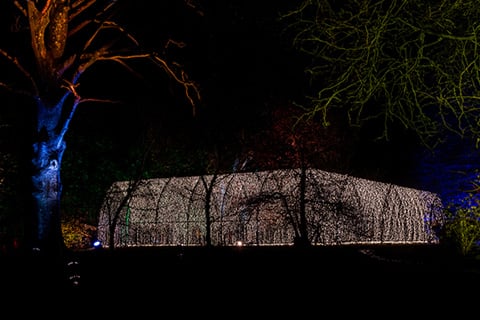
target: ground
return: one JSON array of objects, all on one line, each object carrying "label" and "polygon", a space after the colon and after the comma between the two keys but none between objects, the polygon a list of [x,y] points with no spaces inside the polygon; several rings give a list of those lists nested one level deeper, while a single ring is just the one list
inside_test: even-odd
[{"label": "ground", "polygon": [[[63,274],[40,258],[19,256],[2,257],[5,270],[1,273],[5,292],[16,292],[20,296],[35,297],[40,292],[47,292],[50,299],[58,294],[58,301],[75,305],[94,304],[109,305],[113,308],[144,305],[151,307],[156,306],[188,313],[197,308],[224,306],[236,314],[243,314],[252,309],[273,312],[294,312],[301,304],[303,309],[321,308],[325,310],[333,308],[340,302],[346,306],[336,311],[349,312],[347,305],[366,303],[370,305],[397,306],[408,301],[408,307],[415,305],[426,306],[433,302],[449,301],[451,307],[451,298],[466,300],[469,296],[462,297],[480,284],[480,263],[474,259],[461,259],[451,252],[437,245],[407,245],[397,246],[388,245],[384,246],[350,246],[314,247],[303,249],[289,246],[267,247],[157,247],[89,250],[73,253],[63,261]],[[398,312],[406,311],[401,307]]]}]

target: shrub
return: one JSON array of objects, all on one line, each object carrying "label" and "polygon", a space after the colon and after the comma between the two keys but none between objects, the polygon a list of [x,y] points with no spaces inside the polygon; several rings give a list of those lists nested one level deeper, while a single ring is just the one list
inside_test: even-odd
[{"label": "shrub", "polygon": [[93,238],[96,231],[96,227],[85,223],[75,218],[71,218],[62,222],[62,232],[64,240],[65,246],[69,249],[85,249],[91,247]]},{"label": "shrub", "polygon": [[453,204],[446,207],[446,222],[444,226],[444,232],[445,240],[451,245],[463,256],[469,256],[476,253],[480,247],[480,199],[475,199],[470,195],[458,204]]}]

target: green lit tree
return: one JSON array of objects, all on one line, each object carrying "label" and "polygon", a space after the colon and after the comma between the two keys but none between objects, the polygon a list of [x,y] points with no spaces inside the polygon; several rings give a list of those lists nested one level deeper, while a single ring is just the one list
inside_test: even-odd
[{"label": "green lit tree", "polygon": [[42,1],[20,0],[12,0],[2,5],[7,12],[12,12],[11,30],[15,32],[13,44],[0,49],[0,56],[11,72],[12,80],[0,80],[0,87],[14,94],[18,94],[29,98],[32,104],[17,107],[33,108],[24,111],[34,117],[32,165],[33,169],[32,179],[33,212],[36,216],[31,245],[47,255],[57,256],[64,248],[61,227],[60,207],[62,191],[62,183],[60,174],[63,156],[66,148],[65,136],[79,106],[86,103],[115,102],[112,100],[86,96],[81,86],[83,79],[92,81],[93,77],[84,77],[87,73],[101,72],[101,68],[93,67],[103,63],[119,65],[138,77],[140,70],[139,61],[149,63],[163,71],[183,88],[187,100],[193,107],[199,98],[196,84],[190,80],[181,65],[167,59],[166,50],[173,47],[182,47],[183,43],[170,40],[165,45],[165,52],[160,53],[144,50],[134,36],[130,34],[115,20],[117,9],[121,9],[119,1],[83,0],[48,0]]},{"label": "green lit tree", "polygon": [[425,147],[434,148],[450,132],[469,138],[478,145],[480,141],[480,89],[480,7],[476,0],[442,0],[438,1],[384,0],[367,1],[359,0],[334,1],[329,0],[305,0],[297,7],[281,16],[281,20],[286,24],[288,35],[292,37],[294,46],[311,60],[305,71],[310,76],[312,93],[304,103],[299,103],[305,110],[304,117],[321,116],[325,125],[330,125],[330,112],[340,110],[345,112],[351,125],[360,127],[373,121],[383,129],[378,132],[378,138],[390,139],[394,127],[400,127],[416,134]]}]

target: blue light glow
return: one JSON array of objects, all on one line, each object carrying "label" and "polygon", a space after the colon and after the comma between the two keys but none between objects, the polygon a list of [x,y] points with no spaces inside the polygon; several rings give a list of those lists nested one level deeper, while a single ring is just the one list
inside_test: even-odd
[{"label": "blue light glow", "polygon": [[99,240],[95,240],[93,243],[93,247],[95,248],[99,248],[103,246],[102,245],[100,241]]},{"label": "blue light glow", "polygon": [[417,168],[417,175],[420,179],[421,187],[432,192],[439,194],[445,207],[450,206],[460,206],[465,205],[465,199],[471,197],[479,199],[480,195],[474,184],[480,181],[479,171],[480,155],[480,150],[475,148],[474,144],[465,139],[454,137],[450,137],[445,143],[437,148],[434,154],[427,152],[423,155]]}]

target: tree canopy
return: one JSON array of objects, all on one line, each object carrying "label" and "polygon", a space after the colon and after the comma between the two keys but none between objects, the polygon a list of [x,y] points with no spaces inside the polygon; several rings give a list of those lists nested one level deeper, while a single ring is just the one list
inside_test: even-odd
[{"label": "tree canopy", "polygon": [[306,107],[304,117],[321,115],[324,125],[329,125],[329,114],[336,109],[346,110],[351,125],[360,126],[373,119],[383,126],[378,138],[389,139],[393,122],[416,133],[424,145],[434,148],[449,131],[464,137],[473,138],[477,145],[480,141],[480,72],[480,56],[478,48],[480,37],[480,7],[476,0],[444,0],[438,1],[382,0],[371,1],[357,0],[340,1],[324,0],[305,0],[295,9],[284,14],[280,17],[287,26],[286,31],[293,41],[294,46],[312,60],[305,70],[310,77],[312,93],[302,107]]}]

